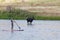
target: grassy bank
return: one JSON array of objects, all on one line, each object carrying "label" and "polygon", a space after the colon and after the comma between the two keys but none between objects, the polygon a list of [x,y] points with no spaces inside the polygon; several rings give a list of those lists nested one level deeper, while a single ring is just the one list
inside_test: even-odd
[{"label": "grassy bank", "polygon": [[15,10],[7,11],[0,11],[0,19],[12,19],[10,18],[17,19],[26,19],[28,17],[34,17],[35,14],[31,13],[33,12],[29,12],[24,10],[17,9],[13,9]]},{"label": "grassy bank", "polygon": [[16,9],[14,10],[9,11],[11,12],[7,11],[0,11],[0,19],[12,19],[10,18],[17,19],[26,19],[28,17],[34,17],[36,21],[37,20],[60,20],[60,16],[37,16],[35,13],[26,11],[25,10],[21,10],[17,9],[19,10]]},{"label": "grassy bank", "polygon": [[39,20],[60,20],[60,16],[36,16],[36,19]]}]

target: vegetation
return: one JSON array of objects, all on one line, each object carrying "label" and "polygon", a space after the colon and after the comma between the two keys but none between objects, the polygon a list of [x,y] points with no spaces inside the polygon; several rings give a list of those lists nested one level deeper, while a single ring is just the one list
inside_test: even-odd
[{"label": "vegetation", "polygon": [[11,12],[5,11],[0,11],[0,19],[9,19],[13,18],[14,19],[26,19],[28,17],[33,17],[37,20],[60,20],[60,16],[37,16],[35,13],[26,11],[24,10],[16,9],[14,10],[9,11]]},{"label": "vegetation", "polygon": [[36,16],[36,19],[39,20],[60,20],[60,16]]},{"label": "vegetation", "polygon": [[[36,20],[60,20],[60,16],[43,16],[43,15],[40,15],[40,13],[38,14],[38,13],[36,13],[36,10],[35,13],[34,12],[29,12],[24,10],[20,10],[20,9],[13,9],[13,10],[10,10],[11,8],[9,8],[9,6],[7,7],[8,9],[7,11],[0,11],[0,19],[11,19],[12,17],[13,19],[26,19],[27,17],[34,17]],[[17,0],[14,0],[12,2],[10,2],[11,5],[14,5],[15,2],[17,7],[18,4],[19,6],[31,6],[32,8],[33,6],[59,6],[58,8],[54,9],[55,10],[58,9],[57,11],[54,12],[54,13],[57,12],[59,9],[60,8],[60,1],[59,0],[29,0],[28,2],[24,2],[24,0],[22,0],[21,4],[20,2],[18,2]],[[8,5],[9,3],[8,4],[5,4],[5,0],[0,0],[0,6],[1,4],[5,6],[5,5]],[[53,9],[49,9],[47,10],[45,9],[46,11],[43,12],[43,14],[46,14],[44,12],[48,11],[48,13],[51,12],[50,10],[53,10]],[[33,11],[30,9],[31,11]],[[38,9],[38,11],[40,10]],[[33,10],[34,11],[35,9]],[[38,15],[35,14],[38,14]],[[4,3],[4,4],[3,3]],[[3,7],[2,7],[3,8]],[[37,10],[37,9],[36,9]],[[41,9],[40,9],[41,10]],[[53,13],[53,12],[52,12]],[[53,14],[54,15],[54,14]],[[59,15],[59,14],[58,14]],[[38,16],[39,15],[39,16]]]},{"label": "vegetation", "polygon": [[[26,19],[27,17],[34,17],[35,14],[32,13],[32,12],[29,12],[24,10],[16,9],[15,10],[11,10],[11,11],[0,11],[0,19],[11,19],[12,17],[13,19]],[[31,13],[31,14],[30,13]]]},{"label": "vegetation", "polygon": [[[14,5],[14,3],[17,4],[18,3],[24,5],[22,4],[27,5],[38,6],[36,5],[40,6],[42,5],[43,6],[47,6],[45,5],[50,6],[48,5],[53,6],[58,6],[56,5],[60,6],[60,0],[19,0],[21,1],[17,0],[10,0],[8,1],[4,0],[0,0],[0,6],[1,4],[6,5],[6,3],[11,4],[12,6],[12,2]],[[10,2],[9,3],[9,1],[10,1]]]}]

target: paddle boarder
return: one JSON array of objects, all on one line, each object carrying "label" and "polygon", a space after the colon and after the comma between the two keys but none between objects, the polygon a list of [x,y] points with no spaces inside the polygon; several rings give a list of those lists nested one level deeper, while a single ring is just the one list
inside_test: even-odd
[{"label": "paddle boarder", "polygon": [[13,23],[13,19],[11,19],[11,31],[13,31],[13,25],[14,27]]}]

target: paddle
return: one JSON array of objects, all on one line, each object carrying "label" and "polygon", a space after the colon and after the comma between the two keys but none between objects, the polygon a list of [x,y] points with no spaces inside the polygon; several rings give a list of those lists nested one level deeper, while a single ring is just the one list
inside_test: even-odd
[{"label": "paddle", "polygon": [[20,31],[21,27],[15,22],[17,21],[14,21],[19,29]]}]

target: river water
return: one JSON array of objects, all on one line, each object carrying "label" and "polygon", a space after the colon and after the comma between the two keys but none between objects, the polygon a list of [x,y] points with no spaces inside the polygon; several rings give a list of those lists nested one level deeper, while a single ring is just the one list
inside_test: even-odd
[{"label": "river water", "polygon": [[[10,29],[11,31],[11,24],[10,20],[0,20],[0,40],[60,40],[60,21],[55,20],[51,21],[53,20],[34,20],[32,24],[33,25],[27,25],[27,24],[26,20],[16,20],[15,19],[16,23],[14,23],[14,30],[18,30],[18,28],[16,24],[17,23],[21,28],[22,29],[25,31],[15,31],[11,32]],[[2,31],[4,30],[9,30],[7,31]]]}]

